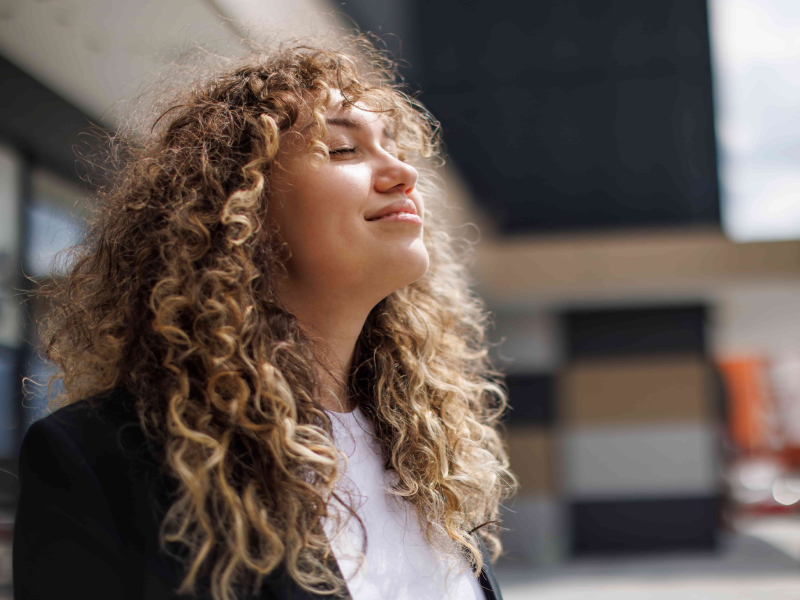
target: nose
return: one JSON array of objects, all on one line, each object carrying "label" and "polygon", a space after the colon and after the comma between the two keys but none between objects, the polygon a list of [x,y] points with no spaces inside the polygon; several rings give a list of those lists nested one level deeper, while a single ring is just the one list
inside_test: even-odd
[{"label": "nose", "polygon": [[404,195],[408,194],[415,188],[419,175],[418,170],[411,165],[402,161],[390,153],[386,152],[385,157],[378,171],[375,182],[375,187],[377,191],[385,193],[398,192]]}]

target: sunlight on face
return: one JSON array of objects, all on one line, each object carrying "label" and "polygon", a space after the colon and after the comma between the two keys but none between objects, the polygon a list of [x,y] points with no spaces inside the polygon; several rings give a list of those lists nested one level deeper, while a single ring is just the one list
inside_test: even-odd
[{"label": "sunlight on face", "polygon": [[[359,104],[342,109],[342,95],[334,90],[331,105],[326,115],[327,131],[324,141],[330,149],[330,160],[320,165],[314,163],[305,147],[308,133],[303,133],[303,140],[287,138],[287,143],[282,143],[272,181],[271,214],[281,237],[289,246],[291,257],[287,265],[288,277],[283,286],[292,293],[352,296],[355,300],[376,303],[394,291],[419,279],[428,270],[429,258],[423,240],[423,199],[416,189],[418,173],[414,167],[399,160],[389,125],[383,117]],[[300,123],[296,130],[303,132],[306,123]]]}]

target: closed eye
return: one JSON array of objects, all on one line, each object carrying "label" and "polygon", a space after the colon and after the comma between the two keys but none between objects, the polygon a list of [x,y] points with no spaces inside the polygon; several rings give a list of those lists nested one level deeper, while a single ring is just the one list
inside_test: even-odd
[{"label": "closed eye", "polygon": [[355,152],[356,148],[354,147],[349,147],[345,148],[341,148],[333,150],[329,150],[329,155],[337,155],[351,153]]}]

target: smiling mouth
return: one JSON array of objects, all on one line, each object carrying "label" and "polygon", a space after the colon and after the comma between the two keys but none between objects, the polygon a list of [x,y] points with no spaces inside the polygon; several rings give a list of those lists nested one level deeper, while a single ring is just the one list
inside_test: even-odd
[{"label": "smiling mouth", "polygon": [[397,211],[399,212],[394,212],[378,217],[370,219],[366,219],[370,222],[400,222],[417,224],[422,225],[422,220],[420,216],[416,214],[404,211]]},{"label": "smiling mouth", "polygon": [[404,210],[399,210],[387,214],[375,217],[369,218],[366,220],[371,221],[375,221],[398,215],[404,214],[409,215],[414,215],[410,211]]}]

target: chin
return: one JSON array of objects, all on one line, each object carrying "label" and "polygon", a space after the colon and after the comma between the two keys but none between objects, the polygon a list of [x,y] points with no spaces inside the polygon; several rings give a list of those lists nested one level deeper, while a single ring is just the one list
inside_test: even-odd
[{"label": "chin", "polygon": [[400,287],[414,283],[421,278],[427,273],[430,263],[429,253],[420,239],[419,243],[412,244],[404,254],[404,261],[400,270],[405,276],[406,281]]},{"label": "chin", "polygon": [[377,284],[381,288],[380,293],[381,298],[390,294],[417,281],[425,275],[429,267],[429,256],[424,244],[419,242],[390,253],[381,260],[376,261],[372,270],[373,276],[368,279],[373,286]]}]

